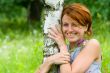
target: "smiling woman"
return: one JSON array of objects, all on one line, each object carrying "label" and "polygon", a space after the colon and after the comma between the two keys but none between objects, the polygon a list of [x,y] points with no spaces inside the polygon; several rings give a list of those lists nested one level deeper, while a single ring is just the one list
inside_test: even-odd
[{"label": "smiling woman", "polygon": [[[62,17],[62,30],[65,37],[68,37],[67,39],[70,41],[72,40],[69,40],[69,37],[71,38],[75,41],[79,40],[77,39],[82,39],[86,36],[85,35],[91,36],[89,35],[92,35],[92,31],[91,26],[92,22],[92,18],[90,14],[90,12],[84,5],[78,4],[74,4],[66,6],[63,10]],[[76,38],[73,38],[74,37]]]},{"label": "smiling woman", "polygon": [[[57,29],[55,26],[51,27],[51,29],[49,31],[49,37],[55,40],[58,45],[60,51],[59,53],[49,57],[46,60],[41,66],[37,72],[42,73],[48,73],[49,70],[53,64],[55,64],[59,65],[59,69],[58,73],[100,73],[101,61],[101,55],[100,46],[99,42],[95,39],[92,38],[90,39],[85,38],[85,35],[90,36],[92,33],[92,26],[91,28],[92,20],[91,15],[89,10],[84,5],[77,3],[66,6],[63,10],[61,20],[61,28],[60,30],[58,26]],[[66,44],[65,42],[66,38],[69,42],[69,44]]]}]

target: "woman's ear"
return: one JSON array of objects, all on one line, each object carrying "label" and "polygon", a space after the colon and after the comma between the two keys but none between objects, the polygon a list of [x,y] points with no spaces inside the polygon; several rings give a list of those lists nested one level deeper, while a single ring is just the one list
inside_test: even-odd
[{"label": "woman's ear", "polygon": [[85,33],[86,31],[87,33],[87,28],[88,30],[87,26],[84,26],[83,28]]}]

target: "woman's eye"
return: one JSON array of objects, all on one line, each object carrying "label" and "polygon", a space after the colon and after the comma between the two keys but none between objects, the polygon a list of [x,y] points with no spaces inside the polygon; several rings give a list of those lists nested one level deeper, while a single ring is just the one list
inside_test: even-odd
[{"label": "woman's eye", "polygon": [[62,25],[64,26],[68,26],[68,24],[66,23],[64,24]]}]

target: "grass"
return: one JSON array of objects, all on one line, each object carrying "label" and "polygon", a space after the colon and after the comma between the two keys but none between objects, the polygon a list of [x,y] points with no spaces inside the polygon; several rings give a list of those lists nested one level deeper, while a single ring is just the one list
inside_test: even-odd
[{"label": "grass", "polygon": [[[0,25],[1,26],[0,29],[0,73],[34,73],[34,72],[42,62],[43,56],[43,51],[42,53],[43,45],[43,36],[41,32],[41,30],[35,29],[38,27],[30,27],[28,28],[24,20],[20,24],[22,23],[22,25],[13,25],[17,22],[11,23],[7,22],[7,25]],[[110,22],[95,22],[93,26],[94,38],[98,39],[99,40],[101,44],[103,60],[102,61],[102,73],[110,73],[110,59],[109,55],[110,49],[110,38],[109,40],[110,35],[110,31],[109,26],[110,26]],[[13,27],[10,26],[12,25]]]},{"label": "grass", "polygon": [[[43,43],[42,34],[38,32],[41,32],[34,28],[34,25],[27,25],[25,21],[25,24],[23,20],[22,24],[24,25],[14,25],[16,22],[12,24],[13,23],[4,24],[0,24],[0,73],[34,73],[36,69],[39,65],[40,64],[41,64],[43,56],[42,54],[43,54],[42,50],[43,46]],[[12,26],[14,27],[11,27]]]},{"label": "grass", "polygon": [[110,58],[109,55],[110,55],[109,51],[110,53],[110,45],[109,47],[110,43],[110,38],[109,40],[110,35],[110,31],[109,26],[110,28],[110,22],[96,22],[94,26],[93,25],[94,31],[94,37],[99,40],[101,46],[102,54],[102,69],[101,67],[102,73],[110,73],[110,60],[109,62]]}]

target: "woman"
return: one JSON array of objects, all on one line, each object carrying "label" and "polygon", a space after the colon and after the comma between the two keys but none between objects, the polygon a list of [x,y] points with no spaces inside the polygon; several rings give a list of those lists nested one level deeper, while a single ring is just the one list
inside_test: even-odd
[{"label": "woman", "polygon": [[[49,57],[46,59],[45,63],[42,64],[37,72],[38,73],[47,73],[49,70],[52,64],[60,64],[60,68],[59,72],[62,73],[100,73],[101,61],[101,51],[99,42],[95,39],[90,38],[88,39],[92,34],[92,29],[91,25],[92,23],[92,19],[90,13],[90,12],[85,6],[78,3],[74,3],[76,4],[67,5],[69,6],[64,7],[63,12],[61,18],[61,32],[58,27],[51,27],[50,31],[49,29],[49,34],[48,36],[56,41],[60,50],[60,52],[59,53]],[[68,40],[69,44],[67,46],[64,40]]]}]

